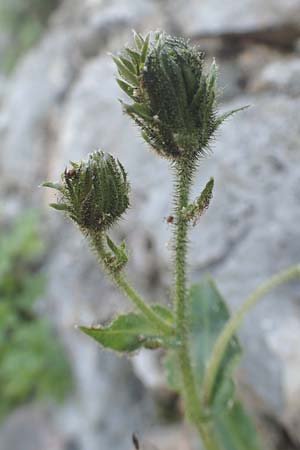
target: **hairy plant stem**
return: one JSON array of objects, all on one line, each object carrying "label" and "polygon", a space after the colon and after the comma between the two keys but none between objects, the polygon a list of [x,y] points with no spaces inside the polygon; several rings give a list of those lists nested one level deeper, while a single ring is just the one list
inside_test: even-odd
[{"label": "hairy plant stem", "polygon": [[93,247],[96,251],[100,261],[102,264],[105,270],[112,280],[127,298],[133,302],[134,304],[145,316],[157,329],[159,331],[168,334],[174,334],[174,329],[149,307],[133,288],[126,279],[126,278],[122,272],[116,272],[112,271],[107,262],[107,258],[108,254],[107,250],[105,246],[104,238],[102,233],[98,233],[90,236],[91,243]]},{"label": "hairy plant stem", "polygon": [[200,396],[197,387],[191,363],[188,330],[188,322],[187,317],[189,313],[189,306],[187,302],[186,267],[188,222],[184,216],[185,209],[188,205],[190,191],[195,164],[195,162],[190,160],[182,160],[176,164],[176,177],[174,197],[175,209],[175,295],[174,299],[176,320],[176,331],[180,341],[180,345],[177,351],[179,367],[181,372],[183,393],[188,416],[197,429],[201,439],[207,450],[218,450],[218,445],[214,442],[209,423],[203,423],[203,413],[200,401]]},{"label": "hairy plant stem", "polygon": [[217,374],[225,352],[232,338],[238,329],[242,321],[250,309],[256,305],[259,300],[281,284],[285,283],[295,278],[300,278],[300,265],[295,265],[273,276],[261,285],[251,294],[247,298],[242,305],[231,318],[227,323],[215,344],[212,354],[205,376],[203,384],[204,404],[209,405]]}]

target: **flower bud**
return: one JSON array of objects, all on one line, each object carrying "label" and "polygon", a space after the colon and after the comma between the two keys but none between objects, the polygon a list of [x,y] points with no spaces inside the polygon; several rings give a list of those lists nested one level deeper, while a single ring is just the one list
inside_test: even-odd
[{"label": "flower bud", "polygon": [[149,35],[144,39],[139,35],[135,35],[136,49],[125,49],[124,54],[114,60],[117,66],[120,77],[117,81],[126,94],[134,101],[130,104],[123,104],[125,112],[130,115],[142,130],[143,137],[160,155],[173,160],[184,158],[197,158],[204,155],[208,149],[209,143],[219,125],[229,116],[236,111],[231,111],[218,117],[216,100],[217,92],[217,69],[214,61],[208,73],[204,72],[204,53],[191,46],[185,40],[169,36],[164,33],[158,33],[153,41],[149,43]]},{"label": "flower bud", "polygon": [[82,161],[78,163],[71,162],[71,168],[65,170],[61,177],[61,184],[48,183],[44,183],[44,186],[54,188],[60,192],[59,203],[49,205],[58,210],[65,211],[70,218],[87,234],[92,233],[104,232],[109,228],[119,219],[129,206],[129,198],[128,196],[130,187],[127,179],[127,175],[121,163],[112,156],[101,151],[97,151],[89,156],[88,161]]}]

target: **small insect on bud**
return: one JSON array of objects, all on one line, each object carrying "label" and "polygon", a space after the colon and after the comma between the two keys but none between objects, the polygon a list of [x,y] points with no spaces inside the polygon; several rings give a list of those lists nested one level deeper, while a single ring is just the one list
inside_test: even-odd
[{"label": "small insect on bud", "polygon": [[105,231],[109,228],[119,219],[129,206],[129,185],[126,172],[120,162],[102,151],[98,151],[90,155],[87,161],[82,161],[78,163],[71,162],[72,167],[65,170],[61,177],[61,184],[44,183],[44,186],[53,188],[59,191],[59,199],[58,203],[49,205],[58,210],[65,211],[70,218],[86,233],[95,232],[101,232]]},{"label": "small insect on bud", "polygon": [[169,224],[173,224],[174,222],[174,216],[170,215],[166,217],[166,222]]},{"label": "small insect on bud", "polygon": [[66,178],[71,178],[75,176],[76,174],[76,170],[73,168],[68,170],[66,167],[64,174]]},{"label": "small insect on bud", "polygon": [[204,70],[204,53],[183,39],[170,36],[165,33],[157,33],[151,41],[149,35],[145,38],[135,35],[135,49],[126,48],[123,54],[114,58],[119,74],[117,81],[120,87],[133,102],[129,104],[123,103],[124,110],[137,124],[141,128],[143,137],[156,151],[160,155],[173,161],[187,157],[196,159],[206,154],[210,141],[217,129],[225,119],[238,110],[233,111],[217,116],[217,68],[214,61],[208,72]]}]

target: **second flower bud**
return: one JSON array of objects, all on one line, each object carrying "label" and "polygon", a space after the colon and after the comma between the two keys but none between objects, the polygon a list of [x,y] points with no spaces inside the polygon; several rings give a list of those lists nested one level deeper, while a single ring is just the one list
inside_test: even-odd
[{"label": "second flower bud", "polygon": [[51,183],[45,183],[44,186],[53,188],[59,191],[60,195],[58,203],[50,204],[53,208],[63,211],[76,223],[85,234],[104,232],[108,230],[114,223],[118,221],[129,206],[129,193],[130,187],[125,170],[121,163],[112,156],[101,151],[97,151],[89,156],[88,161],[81,161],[77,163],[71,162],[71,168],[65,170],[61,176],[61,183],[57,184]]}]

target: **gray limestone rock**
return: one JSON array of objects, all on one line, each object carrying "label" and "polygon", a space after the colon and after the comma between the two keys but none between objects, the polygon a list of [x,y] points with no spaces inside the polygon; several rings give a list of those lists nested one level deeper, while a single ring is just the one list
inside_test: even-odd
[{"label": "gray limestone rock", "polygon": [[35,450],[39,449],[48,450],[63,450],[65,443],[63,437],[56,428],[51,418],[51,413],[45,409],[34,406],[25,406],[9,416],[2,426],[0,436],[0,448],[7,450],[16,450],[20,449],[25,450]]},{"label": "gray limestone rock", "polygon": [[300,13],[299,8],[299,4],[297,0],[270,0],[266,1],[254,0],[245,0],[241,2],[234,0],[224,2],[219,0],[206,0],[202,1],[194,0],[187,2],[183,0],[168,1],[168,7],[174,23],[181,31],[189,35],[208,35],[228,33],[242,33],[275,27],[281,27],[287,24],[296,24]]},{"label": "gray limestone rock", "polygon": [[[65,0],[53,18],[41,43],[27,55],[1,93],[0,128],[1,141],[0,156],[1,194],[5,200],[4,213],[10,216],[26,206],[44,205],[43,233],[50,247],[45,267],[49,281],[44,311],[53,320],[65,345],[72,364],[76,385],[74,397],[62,408],[56,411],[56,427],[53,435],[76,444],[80,450],[106,449],[123,450],[130,448],[130,436],[133,431],[151,431],[160,421],[153,405],[152,391],[162,380],[156,362],[141,352],[132,363],[105,352],[74,328],[74,324],[88,324],[111,320],[119,309],[128,310],[131,305],[116,292],[96,266],[94,256],[75,228],[56,212],[49,211],[46,206],[53,198],[49,191],[36,190],[44,179],[56,180],[69,161],[86,157],[89,152],[101,148],[119,158],[127,169],[132,186],[132,206],[127,217],[112,233],[116,240],[126,238],[130,252],[129,275],[150,301],[170,302],[171,227],[165,220],[172,210],[170,196],[172,185],[168,162],[158,159],[143,143],[138,131],[123,114],[117,99],[123,95],[114,80],[115,69],[106,51],[118,51],[124,41],[130,41],[130,29],[134,27],[143,32],[160,27],[192,36],[208,33],[242,33],[295,22],[299,8],[298,1],[239,2],[165,2],[151,1]],[[224,124],[213,147],[213,154],[200,164],[193,195],[197,195],[213,174],[216,182],[213,202],[199,225],[192,230],[190,250],[192,281],[198,281],[207,270],[214,276],[231,309],[235,310],[256,285],[277,271],[299,261],[300,183],[299,169],[300,153],[299,96],[300,88],[298,54],[282,55],[280,50],[258,45],[226,62],[223,81],[232,85],[223,110],[250,104],[250,108]],[[260,399],[253,407],[281,422],[295,438],[299,437],[300,383],[300,352],[299,285],[292,283],[274,292],[249,315],[240,332],[245,351],[240,372],[243,383],[250,386],[252,398]],[[240,74],[247,77],[247,87],[237,86]],[[164,445],[166,450],[172,441],[171,435]],[[48,442],[46,429],[41,442]],[[0,441],[7,434],[1,430]]]}]

